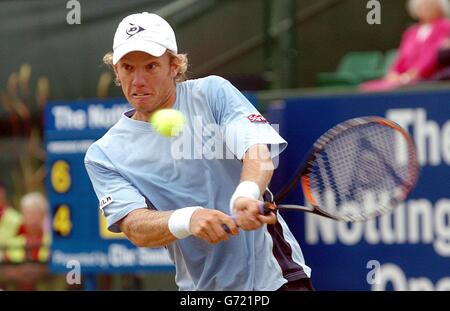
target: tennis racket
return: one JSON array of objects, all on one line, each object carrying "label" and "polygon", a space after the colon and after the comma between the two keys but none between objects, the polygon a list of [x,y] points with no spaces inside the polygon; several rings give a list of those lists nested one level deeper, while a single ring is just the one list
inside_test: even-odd
[{"label": "tennis racket", "polygon": [[[267,214],[275,210],[292,210],[312,213],[333,219],[351,222],[368,220],[388,212],[405,200],[415,186],[419,175],[419,166],[413,141],[406,131],[396,123],[380,117],[361,117],[348,120],[335,126],[322,135],[314,144],[307,156],[303,164],[289,183],[274,197],[268,190],[269,197],[267,202],[260,205],[260,214]],[[308,206],[290,204],[276,204],[283,201],[290,191],[300,184]]]}]

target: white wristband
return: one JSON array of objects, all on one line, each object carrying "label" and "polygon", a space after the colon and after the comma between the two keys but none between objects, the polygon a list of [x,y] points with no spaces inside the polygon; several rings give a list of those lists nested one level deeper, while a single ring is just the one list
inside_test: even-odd
[{"label": "white wristband", "polygon": [[252,181],[242,181],[237,187],[230,200],[230,213],[233,214],[233,209],[234,203],[237,198],[242,197],[252,198],[256,200],[260,200],[260,190],[258,184]]},{"label": "white wristband", "polygon": [[191,207],[187,207],[175,210],[169,218],[168,222],[168,226],[169,230],[173,235],[179,239],[182,239],[192,234],[190,230],[190,222],[192,215],[197,209],[204,208],[200,206],[193,206]]}]

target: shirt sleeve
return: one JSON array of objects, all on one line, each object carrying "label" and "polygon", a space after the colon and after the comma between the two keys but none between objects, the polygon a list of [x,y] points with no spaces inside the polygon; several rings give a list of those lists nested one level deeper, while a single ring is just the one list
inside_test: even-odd
[{"label": "shirt sleeve", "polygon": [[278,133],[275,129],[277,127],[270,124],[239,90],[237,90],[228,80],[215,76],[210,77],[212,85],[208,89],[209,93],[208,97],[210,106],[215,118],[221,129],[227,147],[240,161],[250,146],[257,144],[267,144],[270,150],[272,158],[277,156],[286,148],[287,143]]},{"label": "shirt sleeve", "polygon": [[148,207],[144,196],[128,181],[116,171],[92,161],[85,161],[85,166],[98,199],[99,199],[99,207],[103,212],[104,216],[106,217],[108,230],[112,232],[120,232],[120,229],[117,223],[120,220],[133,210]]}]

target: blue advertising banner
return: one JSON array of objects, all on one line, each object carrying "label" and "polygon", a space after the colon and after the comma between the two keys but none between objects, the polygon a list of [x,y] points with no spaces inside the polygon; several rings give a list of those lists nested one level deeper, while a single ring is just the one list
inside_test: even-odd
[{"label": "blue advertising banner", "polygon": [[[311,266],[314,286],[319,290],[450,290],[450,91],[414,91],[409,92],[370,94],[358,94],[320,97],[316,96],[291,98],[275,102],[268,106],[267,116],[272,124],[279,124],[281,135],[290,143],[281,157],[272,184],[273,190],[278,190],[296,171],[306,153],[317,138],[330,128],[338,123],[354,117],[372,115],[385,117],[398,123],[411,134],[415,142],[421,167],[419,181],[411,196],[391,213],[365,223],[344,223],[301,212],[289,212],[285,215],[301,245],[307,264]],[[299,187],[285,202],[303,204],[303,198]]]},{"label": "blue advertising banner", "polygon": [[65,272],[78,265],[83,273],[128,272],[134,272],[144,270],[167,271],[174,271],[174,267],[164,248],[136,248],[129,242],[123,234],[116,234],[109,232],[106,228],[106,221],[98,206],[98,201],[84,166],[84,156],[87,149],[93,142],[101,137],[120,117],[123,112],[130,108],[124,99],[120,99],[67,102],[51,102],[46,106],[45,115],[45,135],[47,155],[47,167],[49,172],[47,180],[47,191],[51,208],[53,239],[52,244],[51,271],[56,272]]}]

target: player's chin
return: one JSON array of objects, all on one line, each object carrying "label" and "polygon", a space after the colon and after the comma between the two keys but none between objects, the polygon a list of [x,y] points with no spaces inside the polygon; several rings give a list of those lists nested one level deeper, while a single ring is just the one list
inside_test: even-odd
[{"label": "player's chin", "polygon": [[136,110],[146,114],[151,113],[154,111],[155,111],[157,106],[152,103],[151,101],[137,100],[131,100],[130,103]]},{"label": "player's chin", "polygon": [[129,100],[135,107],[140,108],[142,109],[147,107],[152,106],[152,99],[151,95],[139,96],[138,96],[133,95],[129,97]]}]

